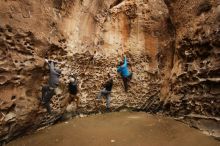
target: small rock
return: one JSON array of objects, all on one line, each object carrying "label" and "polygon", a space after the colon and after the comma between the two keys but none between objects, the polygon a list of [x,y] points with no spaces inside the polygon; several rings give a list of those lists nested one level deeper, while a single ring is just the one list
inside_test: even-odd
[{"label": "small rock", "polygon": [[79,117],[81,118],[86,117],[86,115],[80,114]]},{"label": "small rock", "polygon": [[112,139],[111,142],[112,143],[114,143],[116,141]]},{"label": "small rock", "polygon": [[15,121],[16,114],[11,112],[6,115],[4,120],[7,121]]},{"label": "small rock", "polygon": [[71,114],[73,113],[67,112],[63,114],[62,119],[63,120],[67,120],[71,119],[73,115]]},{"label": "small rock", "polygon": [[124,109],[126,108],[122,109],[121,108],[120,112],[128,112],[128,109]]}]

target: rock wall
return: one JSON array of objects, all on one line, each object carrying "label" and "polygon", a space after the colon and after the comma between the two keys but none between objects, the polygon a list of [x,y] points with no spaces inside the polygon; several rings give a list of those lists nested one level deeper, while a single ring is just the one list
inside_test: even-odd
[{"label": "rock wall", "polygon": [[[169,21],[168,9],[163,1],[153,2],[155,1],[122,1],[117,3],[95,0],[97,1],[76,1],[75,5],[71,11],[69,16],[64,18],[63,26],[63,32],[67,37],[67,46],[64,50],[68,53],[64,56],[54,55],[54,59],[63,60],[63,64],[67,65],[62,67],[64,71],[64,81],[65,83],[70,73],[76,74],[80,83],[80,92],[81,104],[86,111],[94,111],[96,107],[94,100],[100,89],[102,83],[106,81],[107,73],[109,72],[115,75],[113,91],[111,98],[111,106],[113,110],[116,110],[125,107],[137,109],[145,109],[149,100],[153,100],[150,98],[158,95],[160,83],[160,73],[159,64],[162,66],[167,64],[159,62],[158,55],[160,53],[165,53],[165,50],[170,48],[172,41],[170,31],[168,31]],[[134,73],[130,89],[128,93],[124,93],[121,77],[117,75],[116,70],[117,65],[123,51],[127,54],[130,65]],[[160,99],[155,97],[154,100],[158,100]]]},{"label": "rock wall", "polygon": [[49,7],[54,4],[52,2],[38,1],[1,1],[0,24],[0,65],[0,129],[1,141],[11,138],[24,132],[29,127],[32,129],[44,120],[37,120],[42,117],[46,122],[50,119],[43,117],[46,116],[44,108],[41,106],[39,98],[42,84],[46,82],[47,70],[44,66],[44,58],[49,50],[51,49],[52,44],[58,44],[58,41],[61,35],[58,31],[53,31],[56,27],[57,11]]},{"label": "rock wall", "polygon": [[[137,1],[133,0],[128,1],[108,0],[84,0],[66,1],[62,0],[38,1],[32,1],[25,0],[21,1],[5,1],[1,2],[1,34],[0,38],[1,46],[1,69],[0,76],[1,86],[0,90],[1,108],[1,122],[0,129],[1,141],[5,140],[9,140],[15,136],[21,134],[25,131],[55,122],[66,111],[68,97],[67,86],[68,78],[70,74],[76,75],[79,82],[79,87],[80,107],[76,112],[83,113],[92,113],[105,108],[105,102],[96,104],[95,99],[103,84],[107,78],[108,71],[115,76],[113,90],[111,96],[111,109],[115,111],[125,108],[140,110],[152,108],[154,104],[159,102],[159,96],[161,82],[160,77],[160,73],[162,68],[167,65],[157,54],[169,53],[166,50],[171,48],[172,42],[171,34],[169,28],[170,24],[168,10],[165,4],[162,0],[156,2],[152,0],[148,1],[141,0]],[[59,93],[52,98],[51,108],[56,114],[52,115],[48,115],[40,100],[42,85],[47,84],[48,76],[48,68],[44,62],[44,58],[52,59],[59,62],[58,66],[62,71],[59,89]],[[123,52],[127,54],[131,69],[134,73],[128,93],[124,93],[123,84],[121,78],[116,72],[116,67]],[[69,106],[69,110],[75,111],[74,106]]]},{"label": "rock wall", "polygon": [[[105,109],[105,102],[97,103],[95,99],[102,85],[107,80],[107,72],[115,75],[113,90],[111,96],[111,108],[114,112],[124,108],[157,112],[161,110],[175,116],[180,116],[193,113],[215,117],[219,117],[219,92],[218,68],[219,62],[219,29],[219,7],[215,1],[211,1],[204,5],[201,1],[192,0],[190,7],[188,3],[180,1],[158,0],[64,0],[39,0],[32,1],[22,0],[20,1],[2,1],[0,15],[0,60],[0,133],[1,141],[8,140],[28,130],[33,129],[56,122],[66,110],[75,112],[74,104],[68,105],[68,98],[67,85],[69,75],[75,74],[79,83],[80,108],[76,109],[78,113],[93,113]],[[52,98],[51,109],[57,113],[49,116],[40,101],[42,86],[48,83],[48,69],[44,61],[45,57],[59,62],[58,66],[62,72],[58,94]],[[121,78],[116,72],[116,67],[124,51],[127,56],[133,74],[128,93],[124,93],[123,84]]]},{"label": "rock wall", "polygon": [[220,62],[219,52],[220,34],[220,22],[219,15],[220,1],[210,0],[200,0],[186,1],[166,1],[167,4],[170,10],[171,18],[176,31],[174,65],[171,71],[169,97],[167,95],[165,109],[172,115],[179,116],[183,116],[187,115],[186,119],[195,119],[192,123],[194,127],[198,127],[204,130],[208,130],[211,135],[215,135],[219,137],[219,133],[220,129],[219,125],[220,109]]}]

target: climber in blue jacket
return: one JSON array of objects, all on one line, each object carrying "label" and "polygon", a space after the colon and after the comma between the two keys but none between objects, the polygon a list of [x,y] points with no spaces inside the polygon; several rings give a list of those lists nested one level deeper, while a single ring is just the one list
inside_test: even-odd
[{"label": "climber in blue jacket", "polygon": [[125,91],[126,93],[128,89],[128,83],[131,79],[132,78],[132,74],[133,73],[129,72],[127,60],[126,56],[124,54],[124,62],[122,61],[120,62],[117,68],[117,72],[121,74],[123,80]]}]

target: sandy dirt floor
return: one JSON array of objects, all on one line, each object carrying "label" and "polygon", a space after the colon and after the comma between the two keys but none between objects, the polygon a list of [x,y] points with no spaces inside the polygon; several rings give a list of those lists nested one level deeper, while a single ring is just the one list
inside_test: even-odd
[{"label": "sandy dirt floor", "polygon": [[62,123],[56,125],[39,131],[34,134],[26,136],[11,142],[6,146],[220,146],[220,142],[219,142],[214,139],[203,134],[199,131],[195,129],[191,128],[186,125],[169,118],[165,118],[160,116],[149,115],[145,113],[139,112],[138,113],[132,112],[121,112],[117,113],[110,113],[102,115],[95,115],[87,117],[81,118],[75,118],[72,120]]}]

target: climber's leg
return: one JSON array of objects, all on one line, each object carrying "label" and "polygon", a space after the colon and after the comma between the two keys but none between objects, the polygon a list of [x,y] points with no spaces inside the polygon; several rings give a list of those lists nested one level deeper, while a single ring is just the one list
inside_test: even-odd
[{"label": "climber's leg", "polygon": [[110,94],[107,94],[106,97],[106,106],[108,110],[110,107]]},{"label": "climber's leg", "polygon": [[132,79],[133,73],[129,73],[131,74],[128,76],[129,81]]},{"label": "climber's leg", "polygon": [[47,95],[49,88],[49,86],[43,86],[41,91],[42,95],[41,100],[43,104],[45,103],[46,99],[45,99]]},{"label": "climber's leg", "polygon": [[76,101],[76,105],[78,109],[80,101],[80,100],[78,96],[74,95],[76,96],[74,97]]},{"label": "climber's leg", "polygon": [[126,77],[122,77],[124,85],[125,91],[126,93],[128,89],[128,78]]},{"label": "climber's leg", "polygon": [[44,104],[46,108],[48,113],[51,114],[51,111],[50,102],[48,102],[44,103]]},{"label": "climber's leg", "polygon": [[51,98],[52,98],[54,94],[54,90],[49,88],[49,86],[44,86],[42,89],[42,102],[43,104],[46,108],[48,113],[51,114],[51,109],[50,104]]},{"label": "climber's leg", "polygon": [[102,96],[102,92],[100,91],[97,97],[98,100],[100,100]]},{"label": "climber's leg", "polygon": [[68,102],[70,105],[73,100],[74,102],[74,95],[73,95],[69,93],[69,97]]},{"label": "climber's leg", "polygon": [[98,99],[100,100],[102,96],[104,96],[107,92],[105,88],[101,90],[98,95],[97,98]]}]

